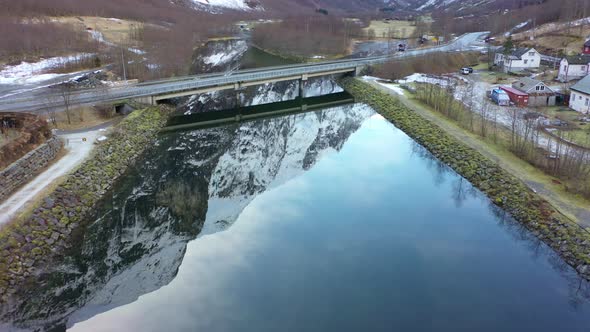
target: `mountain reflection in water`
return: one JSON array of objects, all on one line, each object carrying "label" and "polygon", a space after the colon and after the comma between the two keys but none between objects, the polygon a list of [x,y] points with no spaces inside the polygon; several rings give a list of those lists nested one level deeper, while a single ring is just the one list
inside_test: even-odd
[{"label": "mountain reflection in water", "polygon": [[338,151],[349,138],[373,112],[370,108],[360,105],[346,105],[338,108],[195,131],[169,134],[160,138],[157,143],[113,191],[97,210],[95,220],[80,236],[79,249],[67,256],[63,261],[47,270],[37,283],[19,291],[19,300],[2,309],[3,322],[12,322],[16,327],[30,329],[40,328],[62,330],[76,322],[86,320],[98,314],[135,301],[141,295],[152,292],[169,283],[176,275],[184,257],[187,243],[200,235],[222,231],[233,224],[241,212],[256,196],[293,178],[308,170],[328,151]]}]

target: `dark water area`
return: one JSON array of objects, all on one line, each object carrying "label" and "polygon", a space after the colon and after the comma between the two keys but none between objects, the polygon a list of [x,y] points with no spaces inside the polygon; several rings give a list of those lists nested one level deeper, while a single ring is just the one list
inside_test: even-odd
[{"label": "dark water area", "polygon": [[261,68],[259,67],[279,66],[293,64],[298,63],[294,60],[274,55],[255,47],[250,46],[245,53],[241,61],[241,69]]},{"label": "dark water area", "polygon": [[82,236],[80,250],[47,271],[40,279],[50,281],[22,291],[22,299],[4,308],[1,329],[92,331],[541,331],[587,331],[590,324],[589,286],[552,252],[462,178],[365,105],[353,104],[334,108],[203,129],[164,134],[97,210],[95,219]]},{"label": "dark water area", "polygon": [[248,39],[231,39],[229,40],[215,40],[209,42],[197,49],[193,55],[193,64],[191,70],[191,74],[196,74],[216,72],[226,72],[239,69],[249,69],[274,66],[286,65],[296,63],[293,60],[274,55],[257,48],[250,45]]}]

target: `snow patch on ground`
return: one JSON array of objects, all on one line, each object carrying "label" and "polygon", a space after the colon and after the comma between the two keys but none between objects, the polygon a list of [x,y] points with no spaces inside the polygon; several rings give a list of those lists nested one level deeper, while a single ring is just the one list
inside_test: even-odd
[{"label": "snow patch on ground", "polygon": [[418,8],[416,9],[419,11],[424,9],[430,7],[434,6],[437,2],[437,0],[429,0],[426,2]]},{"label": "snow patch on ground", "polygon": [[446,86],[449,84],[449,80],[441,77],[427,76],[429,75],[419,73],[415,73],[403,79],[396,81],[400,84],[406,84],[415,82],[420,83],[425,83],[434,84],[442,86]]},{"label": "snow patch on ground", "polygon": [[245,11],[249,11],[253,9],[247,4],[245,0],[191,0],[194,2],[201,5],[209,6],[226,8]]},{"label": "snow patch on ground", "polygon": [[529,24],[530,20],[526,20],[528,21],[522,22],[520,23],[515,26],[509,31],[504,34],[505,37],[509,37],[513,32],[518,30],[524,27]]},{"label": "snow patch on ground", "polygon": [[[570,22],[566,22],[556,23],[556,22],[544,24],[535,28],[535,34],[538,35],[558,31],[566,29],[569,24],[569,27],[576,27],[582,25],[590,24],[590,16],[585,18],[580,19]],[[532,33],[533,29],[530,29],[525,31],[517,33],[513,36],[523,37],[521,36],[527,36]]]},{"label": "snow patch on ground", "polygon": [[374,82],[400,95],[404,95],[405,94],[404,90],[399,84],[389,83],[384,83],[382,79],[376,77],[370,76],[364,76],[361,78],[365,81],[370,82]]},{"label": "snow patch on ground", "polygon": [[88,32],[94,40],[98,41],[99,42],[110,46],[114,46],[114,44],[110,42],[106,41],[103,34],[101,32],[94,30],[93,30],[88,31]]},{"label": "snow patch on ground", "polygon": [[229,52],[218,52],[203,58],[203,62],[208,65],[217,66],[222,65],[228,63],[238,56],[246,52],[248,48],[246,41],[240,41],[236,43],[236,47]]},{"label": "snow patch on ground", "polygon": [[12,66],[6,66],[0,73],[0,84],[30,84],[40,82],[57,77],[62,76],[61,74],[46,74],[47,71],[65,64],[93,56],[93,54],[87,53],[81,53],[76,55],[61,57],[54,57],[42,60],[34,63],[24,62],[20,64]]},{"label": "snow patch on ground", "polygon": [[129,51],[136,54],[141,55],[147,54],[146,53],[146,52],[142,50],[134,48],[128,48]]}]

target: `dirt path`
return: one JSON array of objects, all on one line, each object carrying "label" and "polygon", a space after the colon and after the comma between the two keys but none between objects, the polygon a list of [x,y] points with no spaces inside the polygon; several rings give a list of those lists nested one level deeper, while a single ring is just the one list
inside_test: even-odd
[{"label": "dirt path", "polygon": [[550,203],[558,210],[562,213],[587,229],[590,229],[590,213],[589,204],[587,201],[565,192],[561,185],[558,185],[553,182],[554,179],[508,152],[497,146],[483,140],[478,136],[467,131],[460,127],[452,121],[445,118],[441,115],[431,111],[426,107],[404,95],[399,95],[399,89],[390,89],[374,81],[365,81],[381,91],[397,96],[402,103],[425,118],[436,124],[452,136],[476,150],[495,162],[507,171],[517,177],[522,181],[530,188]]},{"label": "dirt path", "polygon": [[[85,160],[93,149],[96,138],[104,134],[100,129],[91,131],[79,132],[59,135],[66,143],[65,147],[66,151],[65,155],[11,196],[0,204],[0,225],[10,221],[28,206],[37,199],[37,196],[56,181],[68,173]],[[86,137],[86,141],[82,140]]]}]

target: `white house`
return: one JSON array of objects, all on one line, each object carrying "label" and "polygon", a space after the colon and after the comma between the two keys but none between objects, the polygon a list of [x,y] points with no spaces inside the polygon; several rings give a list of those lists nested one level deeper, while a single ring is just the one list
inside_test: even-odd
[{"label": "white house", "polygon": [[575,84],[570,88],[571,94],[569,103],[569,107],[576,111],[581,113],[590,114],[590,74]]},{"label": "white house", "polygon": [[507,72],[516,71],[520,71],[524,70],[529,69],[539,68],[541,60],[541,55],[533,48],[518,48],[511,51],[510,54],[504,54],[502,49],[495,54],[494,64],[501,67],[503,71]]},{"label": "white house", "polygon": [[562,82],[568,82],[572,80],[580,79],[586,76],[590,73],[590,55],[578,55],[576,56],[570,56],[566,57],[561,60],[559,69],[558,80]]}]

